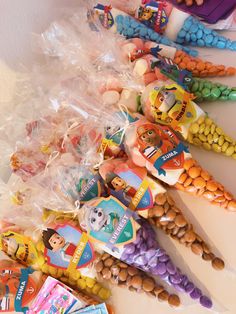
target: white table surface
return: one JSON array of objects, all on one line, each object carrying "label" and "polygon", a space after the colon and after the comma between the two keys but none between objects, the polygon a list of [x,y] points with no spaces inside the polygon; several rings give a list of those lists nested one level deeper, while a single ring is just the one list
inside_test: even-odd
[{"label": "white table surface", "polygon": [[[207,288],[211,295],[223,305],[227,314],[236,314],[236,252],[235,246],[236,236],[236,213],[230,213],[219,208],[209,205],[206,201],[197,199],[185,194],[173,192],[178,204],[191,220],[200,234],[205,234],[205,238],[214,245],[225,259],[230,269],[235,271],[217,272],[189,250],[171,241],[159,231],[158,235],[161,239],[162,243],[166,243],[168,250],[176,247],[182,258],[186,260],[192,271]],[[31,50],[31,32],[38,33],[46,29],[50,21],[54,20],[61,12],[63,8],[69,8],[75,6],[80,0],[0,0],[0,58],[15,70],[21,64],[28,66],[32,64],[34,56]],[[117,287],[113,292],[113,300],[117,314],[138,314],[145,313],[152,314],[156,313],[165,314],[175,313],[174,309],[144,295],[139,295]],[[236,196],[236,161],[232,159],[212,153],[207,152],[191,147],[191,151],[196,159],[207,169]],[[201,105],[232,137],[236,138],[236,103],[219,103]],[[211,61],[236,66],[236,52],[201,49],[201,55]],[[181,314],[206,314],[211,312],[197,305],[180,308],[176,313]],[[223,83],[236,86],[236,77],[216,79]],[[236,40],[236,33],[225,33],[231,38]],[[170,255],[174,257],[175,253]]]}]

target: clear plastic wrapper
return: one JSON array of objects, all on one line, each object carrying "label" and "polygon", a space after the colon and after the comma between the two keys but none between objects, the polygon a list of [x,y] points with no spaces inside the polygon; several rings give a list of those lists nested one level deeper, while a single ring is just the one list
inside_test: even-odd
[{"label": "clear plastic wrapper", "polygon": [[179,291],[189,294],[192,299],[197,300],[203,306],[209,308],[213,306],[212,301],[184,275],[178,267],[173,263],[165,250],[161,248],[156,239],[156,234],[149,223],[138,217],[115,198],[111,196],[107,198],[100,198],[89,201],[79,210],[78,216],[80,223],[83,228],[93,240],[96,246],[101,248],[110,254],[130,265],[138,268],[153,275],[157,275],[170,285]]}]

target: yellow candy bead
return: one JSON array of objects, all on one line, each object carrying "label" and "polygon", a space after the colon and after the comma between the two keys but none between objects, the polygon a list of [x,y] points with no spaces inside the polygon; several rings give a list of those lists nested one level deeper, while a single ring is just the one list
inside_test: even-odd
[{"label": "yellow candy bead", "polygon": [[223,130],[221,128],[218,127],[217,126],[216,131],[219,135],[223,134]]},{"label": "yellow candy bead", "polygon": [[199,129],[199,125],[197,123],[193,123],[190,128],[190,132],[193,134],[194,134],[198,133]]},{"label": "yellow candy bead", "polygon": [[49,266],[45,263],[42,267],[41,269],[43,273],[48,274],[49,272]]},{"label": "yellow candy bead", "polygon": [[227,156],[231,156],[234,152],[234,148],[235,147],[232,146],[228,147],[225,153]]},{"label": "yellow candy bead", "polygon": [[207,118],[205,119],[205,123],[207,126],[211,126],[213,122],[213,120],[209,118]]},{"label": "yellow candy bead", "polygon": [[96,283],[92,289],[92,293],[95,295],[98,295],[99,290],[100,292],[101,286],[99,283]]},{"label": "yellow candy bead", "polygon": [[92,294],[92,288],[89,288],[87,285],[86,289],[86,293],[87,292],[90,294]]},{"label": "yellow candy bead", "polygon": [[67,277],[69,277],[70,274],[68,270],[64,270],[63,273],[64,271],[64,276]]},{"label": "yellow candy bead", "polygon": [[198,120],[198,122],[197,120],[198,124],[202,124],[205,120],[205,116],[201,116]]},{"label": "yellow candy bead", "polygon": [[39,255],[36,262],[39,266],[41,268],[45,263],[45,259],[43,255]]},{"label": "yellow candy bead", "polygon": [[51,276],[56,277],[57,276],[57,272],[58,272],[57,268],[52,266],[49,266],[49,272]]},{"label": "yellow candy bead", "polygon": [[89,288],[91,288],[95,285],[96,281],[95,279],[87,277],[86,279],[86,283]]},{"label": "yellow candy bead", "polygon": [[59,267],[58,272],[58,278],[61,278],[64,274],[64,273],[63,269],[60,269]]},{"label": "yellow candy bead", "polygon": [[77,281],[70,278],[69,279],[69,284],[72,286],[77,286]]},{"label": "yellow candy bead", "polygon": [[68,283],[68,278],[63,276],[59,278],[61,279],[60,280],[65,283]]},{"label": "yellow candy bead", "polygon": [[225,152],[227,149],[229,145],[228,141],[227,143],[226,141],[222,146],[222,152]]},{"label": "yellow candy bead", "polygon": [[77,285],[81,290],[82,288],[82,290],[86,288],[86,281],[85,280],[81,278],[82,279],[78,279],[77,281]]},{"label": "yellow candy bead", "polygon": [[76,270],[72,273],[70,273],[69,278],[76,281],[80,278],[80,272]]},{"label": "yellow candy bead", "polygon": [[104,288],[101,288],[98,294],[99,297],[103,300],[107,300],[110,296],[111,294],[109,290]]},{"label": "yellow candy bead", "polygon": [[42,241],[39,241],[36,246],[36,249],[40,252],[44,252],[45,247]]}]

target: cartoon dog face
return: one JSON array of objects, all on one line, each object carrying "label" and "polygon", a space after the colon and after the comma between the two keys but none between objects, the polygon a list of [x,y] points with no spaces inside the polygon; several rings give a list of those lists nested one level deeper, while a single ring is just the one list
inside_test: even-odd
[{"label": "cartoon dog face", "polygon": [[158,134],[156,134],[155,130],[150,129],[143,133],[142,134],[140,138],[141,138],[141,140],[149,145],[154,146],[159,146],[161,142],[161,140]]},{"label": "cartoon dog face", "polygon": [[94,208],[91,208],[88,219],[89,220],[89,224],[92,230],[97,231],[101,230],[102,228],[105,224],[107,220],[107,216],[104,212],[102,208],[92,207]]},{"label": "cartoon dog face", "polygon": [[152,18],[153,14],[152,10],[148,8],[147,8],[143,9],[143,10],[140,16],[140,19],[146,21],[150,20]]},{"label": "cartoon dog face", "polygon": [[19,245],[14,238],[4,237],[2,237],[2,250],[7,254],[14,257],[15,256],[17,251],[19,247]]},{"label": "cartoon dog face", "polygon": [[164,89],[159,92],[155,101],[154,108],[155,109],[162,112],[168,112],[175,103],[176,101],[175,94],[172,92],[167,91],[169,90]]},{"label": "cartoon dog face", "polygon": [[116,126],[118,125],[114,126],[107,126],[105,130],[107,135],[107,136],[111,137],[116,134],[119,130],[121,130],[120,126]]}]

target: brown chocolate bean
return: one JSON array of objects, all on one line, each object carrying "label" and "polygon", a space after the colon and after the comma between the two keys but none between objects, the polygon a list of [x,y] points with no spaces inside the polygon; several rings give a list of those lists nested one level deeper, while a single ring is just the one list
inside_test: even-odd
[{"label": "brown chocolate bean", "polygon": [[104,279],[109,280],[111,277],[111,270],[110,272],[109,268],[105,268],[107,267],[103,268],[102,273],[102,275]]},{"label": "brown chocolate bean", "polygon": [[122,262],[120,262],[119,265],[120,268],[128,268],[128,265]]},{"label": "brown chocolate bean", "polygon": [[194,231],[192,230],[190,230],[186,232],[184,236],[185,240],[188,242],[194,242],[196,238],[196,235]]},{"label": "brown chocolate bean", "polygon": [[184,227],[187,223],[185,219],[182,215],[177,215],[175,219],[175,221],[176,225],[180,227]]},{"label": "brown chocolate bean", "polygon": [[219,258],[215,257],[217,258],[215,258],[212,260],[212,264],[213,268],[217,270],[221,270],[224,269],[225,266],[224,261]]},{"label": "brown chocolate bean", "polygon": [[168,301],[169,305],[173,306],[174,307],[178,307],[180,304],[180,299],[177,295],[173,294],[171,295],[169,295]]},{"label": "brown chocolate bean", "polygon": [[191,248],[193,253],[198,255],[202,255],[203,253],[203,249],[201,244],[197,242],[196,243],[192,243]]},{"label": "brown chocolate bean", "polygon": [[101,272],[104,267],[103,262],[101,259],[97,264],[96,262],[95,268],[97,272]]},{"label": "brown chocolate bean", "polygon": [[161,193],[159,194],[155,197],[155,201],[157,205],[164,205],[166,201],[167,197],[166,199],[166,193]]},{"label": "brown chocolate bean", "polygon": [[118,265],[114,265],[111,267],[111,271],[113,276],[117,276],[118,275],[120,271],[120,267]]},{"label": "brown chocolate bean", "polygon": [[132,276],[137,275],[139,272],[140,271],[136,268],[131,266],[130,265],[127,269],[129,275]]},{"label": "brown chocolate bean", "polygon": [[112,258],[109,258],[104,261],[104,265],[107,267],[111,267],[113,265],[114,261]]},{"label": "brown chocolate bean", "polygon": [[159,206],[154,206],[153,208],[154,216],[156,217],[160,217],[164,214],[164,210],[165,211],[163,207],[158,205]]},{"label": "brown chocolate bean", "polygon": [[155,286],[155,282],[154,279],[149,278],[145,278],[143,281],[142,287],[145,292],[149,292],[154,290]]},{"label": "brown chocolate bean", "polygon": [[158,294],[158,297],[159,301],[167,301],[169,297],[169,293],[165,290],[161,292]]},{"label": "brown chocolate bean", "polygon": [[131,281],[131,284],[134,288],[139,289],[141,288],[142,284],[142,280],[141,276],[137,275],[133,276],[133,277]]},{"label": "brown chocolate bean", "polygon": [[168,210],[168,212],[166,214],[166,219],[169,221],[173,221],[174,220],[176,216],[176,212],[172,209]]},{"label": "brown chocolate bean", "polygon": [[203,253],[202,258],[207,261],[209,261],[213,260],[214,256],[214,254],[212,253],[206,254],[208,253]]},{"label": "brown chocolate bean", "polygon": [[128,273],[127,269],[122,269],[119,274],[118,277],[121,282],[122,280],[122,282],[127,280]]}]

